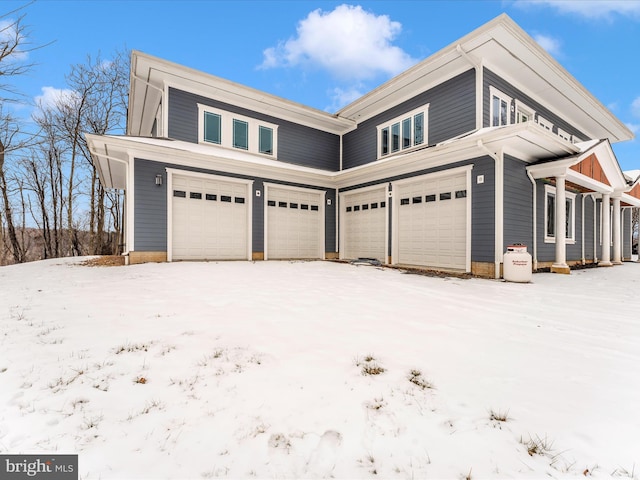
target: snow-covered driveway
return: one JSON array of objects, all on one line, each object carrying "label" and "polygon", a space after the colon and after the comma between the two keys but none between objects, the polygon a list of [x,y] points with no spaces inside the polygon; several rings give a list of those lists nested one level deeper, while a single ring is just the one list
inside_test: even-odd
[{"label": "snow-covered driveway", "polygon": [[86,267],[71,260],[53,260],[0,268],[0,453],[79,453],[81,479],[203,478],[464,478],[491,478],[640,477],[640,264],[576,271],[569,275],[535,274],[531,285],[487,280],[425,277],[389,269],[324,262],[254,262],[148,264],[126,267]]}]

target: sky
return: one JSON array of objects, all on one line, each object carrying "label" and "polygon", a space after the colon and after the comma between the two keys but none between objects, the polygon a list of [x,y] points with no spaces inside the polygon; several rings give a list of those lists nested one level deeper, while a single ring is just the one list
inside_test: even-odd
[{"label": "sky", "polygon": [[[28,75],[19,78],[17,87],[31,100],[53,98],[65,88],[65,76],[73,66],[99,54],[106,60],[115,51],[123,48],[137,50],[249,86],[318,109],[333,112],[499,15],[505,12],[545,48],[558,62],[637,135],[640,131],[640,0],[617,0],[389,1],[344,2],[295,0],[285,1],[116,1],[37,0],[32,2],[3,1],[0,5],[0,31],[10,19],[24,13],[29,47],[41,47],[24,54],[35,66]],[[613,145],[622,170],[640,169],[640,140],[634,140]],[[30,109],[23,106],[22,114],[28,117]],[[18,13],[9,13],[22,6]]]}]

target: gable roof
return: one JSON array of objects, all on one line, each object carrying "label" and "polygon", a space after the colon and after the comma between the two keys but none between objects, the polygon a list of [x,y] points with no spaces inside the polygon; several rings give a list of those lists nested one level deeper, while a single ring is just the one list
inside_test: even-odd
[{"label": "gable roof", "polygon": [[486,67],[498,73],[520,90],[561,117],[566,119],[591,138],[607,138],[613,143],[633,138],[633,133],[582,85],[506,14],[502,14],[377,88],[339,111],[338,116],[361,121],[385,110],[391,104],[395,104],[414,96],[417,88],[424,90],[473,67]]}]

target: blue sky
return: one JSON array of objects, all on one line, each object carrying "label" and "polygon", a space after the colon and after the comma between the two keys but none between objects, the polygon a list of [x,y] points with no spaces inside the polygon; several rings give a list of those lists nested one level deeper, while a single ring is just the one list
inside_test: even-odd
[{"label": "blue sky", "polygon": [[[314,107],[332,112],[382,83],[412,64],[425,58],[503,12],[510,16],[636,134],[640,134],[640,0],[594,0],[414,1],[377,1],[345,2],[293,0],[285,1],[134,1],[78,1],[38,0],[33,3],[9,1],[0,2],[0,16],[23,5],[30,46],[47,45],[29,53],[29,61],[37,64],[28,76],[20,78],[17,86],[30,98],[54,94],[65,86],[64,77],[72,64],[85,62],[87,56],[101,53],[106,60],[115,49],[135,49]],[[623,170],[640,169],[640,139],[613,145]],[[0,23],[16,15],[0,18]]]}]

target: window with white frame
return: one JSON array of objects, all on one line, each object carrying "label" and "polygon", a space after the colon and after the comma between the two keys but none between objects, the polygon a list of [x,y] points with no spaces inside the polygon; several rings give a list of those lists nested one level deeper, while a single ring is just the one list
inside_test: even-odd
[{"label": "window with white frame", "polygon": [[[545,185],[545,243],[555,243],[556,233],[556,212],[555,208],[556,202],[556,187],[549,185]],[[569,192],[565,192],[565,237],[567,243],[575,243],[575,202],[576,194]]]},{"label": "window with white frame", "polygon": [[533,120],[535,116],[535,111],[523,103],[516,99],[515,103],[516,105],[516,123],[525,123]]},{"label": "window with white frame", "polygon": [[425,144],[427,139],[428,111],[429,104],[421,107],[385,123],[377,126],[378,138],[378,158]]},{"label": "window with white frame", "polygon": [[249,152],[276,157],[277,133],[278,126],[259,120],[199,104],[199,142],[215,144],[224,147],[248,151]]},{"label": "window with white frame", "polygon": [[508,96],[492,86],[490,88],[490,126],[503,126],[511,124],[511,105],[512,99]]}]

